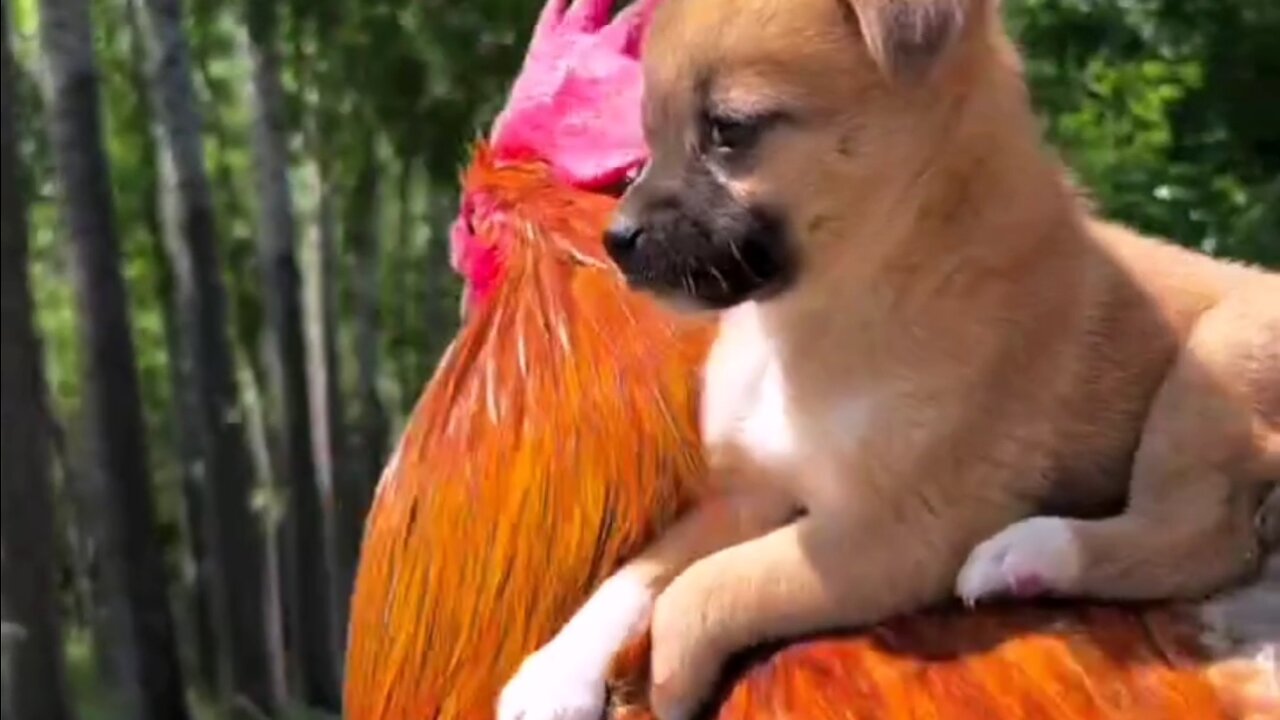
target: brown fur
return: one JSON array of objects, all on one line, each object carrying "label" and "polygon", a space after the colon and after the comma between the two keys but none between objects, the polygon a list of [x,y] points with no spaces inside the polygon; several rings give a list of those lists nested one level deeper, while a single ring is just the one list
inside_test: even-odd
[{"label": "brown fur", "polygon": [[[1049,557],[1025,550],[1052,593],[1123,599],[1201,597],[1241,579],[1257,567],[1259,551],[1254,517],[1268,488],[1280,479],[1280,278],[1268,271],[1220,262],[1093,217],[1041,140],[1014,51],[992,0],[669,0],[659,8],[646,52],[647,129],[654,159],[638,186],[679,183],[701,107],[708,102],[746,111],[785,109],[795,120],[767,132],[749,169],[724,180],[742,205],[783,208],[801,267],[795,283],[774,298],[729,309],[707,370],[706,414],[731,418],[704,428],[712,463],[726,496],[695,510],[622,572],[641,577],[658,596],[652,617],[653,707],[664,718],[686,717],[707,692],[727,655],[757,642],[875,621],[947,598],[974,547],[1012,523],[1043,512],[1077,519],[1054,521],[1070,535]],[[762,439],[791,438],[766,453],[743,423],[784,416]],[[785,399],[775,409],[758,399],[772,390]]]}]

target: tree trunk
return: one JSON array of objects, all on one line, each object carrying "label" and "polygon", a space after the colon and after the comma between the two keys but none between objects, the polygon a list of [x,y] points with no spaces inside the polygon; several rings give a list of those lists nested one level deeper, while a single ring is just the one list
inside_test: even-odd
[{"label": "tree trunk", "polygon": [[357,399],[356,434],[358,450],[352,492],[360,504],[360,514],[362,518],[385,463],[388,431],[386,412],[378,384],[379,369],[380,329],[379,299],[380,255],[378,196],[378,160],[374,146],[371,141],[364,149],[344,226],[348,234],[349,247],[355,258],[355,346],[357,365]]},{"label": "tree trunk", "polygon": [[[145,204],[145,217],[151,241],[150,256],[156,267],[154,293],[161,310],[170,382],[170,401],[167,415],[168,439],[178,460],[183,512],[184,553],[191,571],[190,576],[182,578],[182,602],[184,621],[194,645],[187,653],[202,690],[215,694],[223,689],[223,672],[220,662],[208,545],[205,531],[206,521],[205,502],[202,496],[207,462],[199,428],[193,424],[202,414],[200,399],[184,351],[173,279],[163,239],[164,227],[160,209],[158,180],[159,162],[154,138],[143,144],[145,176],[135,190],[141,193]],[[154,124],[150,90],[145,71],[144,33],[137,0],[127,0],[125,11],[130,33],[130,84],[139,99],[142,118]]]},{"label": "tree trunk", "polygon": [[28,281],[26,179],[18,151],[14,62],[9,43],[8,3],[0,4],[0,57],[3,85],[0,91],[0,188],[2,207],[0,230],[0,421],[0,572],[4,580],[0,595],[1,641],[0,658],[0,715],[17,720],[69,720],[73,716],[68,700],[56,579],[54,516],[50,467],[50,440],[41,352],[34,326],[32,297]]},{"label": "tree trunk", "polygon": [[[391,346],[393,351],[387,359],[395,379],[395,394],[393,407],[397,418],[406,418],[417,397],[418,386],[412,369],[415,365],[414,358],[418,351],[411,326],[415,317],[415,304],[410,300],[414,276],[421,271],[416,262],[413,240],[413,163],[407,160],[402,161],[398,182],[394,248],[391,252],[393,263],[389,273],[392,286],[391,296],[396,302],[390,306],[391,316],[389,323],[390,336],[395,340]],[[376,297],[378,286],[374,283],[373,288]]]},{"label": "tree trunk", "polygon": [[[447,198],[433,186],[427,200],[430,216],[434,221],[423,264],[425,289],[423,299],[424,311],[421,321],[426,328],[425,357],[426,376],[420,380],[424,385],[457,332],[459,317],[457,310],[461,293],[460,278],[449,263],[448,225],[436,219],[456,217],[456,201],[451,197]],[[424,171],[428,170],[424,158]]]},{"label": "tree trunk", "polygon": [[350,470],[347,460],[348,441],[337,354],[337,294],[336,249],[337,238],[335,192],[328,164],[323,160],[325,149],[316,132],[314,151],[320,159],[317,163],[318,204],[311,246],[308,291],[308,356],[314,449],[318,479],[326,512],[329,552],[332,563],[335,626],[340,649],[345,646],[345,629],[358,550],[361,515],[358,498],[350,497]]},{"label": "tree trunk", "polygon": [[260,483],[261,491],[255,500],[260,514],[264,533],[264,593],[266,600],[266,635],[269,655],[271,659],[271,683],[276,698],[289,697],[287,678],[289,660],[284,646],[283,597],[281,582],[283,575],[280,564],[281,556],[279,539],[283,501],[271,465],[271,452],[261,400],[260,383],[252,357],[252,349],[247,347],[242,337],[237,344],[237,363],[240,373],[241,402],[254,472]]},{"label": "tree trunk", "polygon": [[60,529],[65,535],[66,561],[70,569],[74,610],[68,620],[90,630],[95,670],[99,679],[106,686],[120,688],[119,665],[112,660],[111,649],[122,643],[112,641],[112,630],[119,630],[110,618],[123,616],[125,605],[120,593],[108,594],[103,586],[104,574],[99,571],[101,564],[95,560],[102,535],[94,526],[93,520],[101,515],[96,510],[105,504],[102,500],[90,497],[90,485],[83,480],[83,472],[75,459],[47,385],[45,395],[46,416],[53,462],[55,488],[61,490],[55,494],[55,508],[61,502],[72,506],[71,517],[67,518]]},{"label": "tree trunk", "polygon": [[194,392],[187,396],[193,411],[190,419],[206,472],[203,491],[207,512],[201,530],[208,539],[215,615],[225,650],[228,688],[236,712],[246,717],[275,714],[281,700],[272,689],[265,621],[264,560],[265,547],[260,520],[252,511],[253,472],[239,402],[232,349],[227,334],[226,292],[221,273],[213,198],[207,175],[202,140],[202,121],[195,95],[189,47],[184,33],[180,0],[145,0],[150,82],[163,188],[165,235],[182,327],[182,363]]},{"label": "tree trunk", "polygon": [[279,60],[275,47],[274,4],[269,0],[250,2],[249,28],[252,75],[254,171],[257,179],[259,260],[263,274],[266,332],[269,415],[277,430],[279,457],[277,464],[288,494],[285,521],[285,549],[290,561],[284,564],[291,576],[285,584],[287,641],[296,661],[301,699],[309,705],[334,710],[340,709],[328,565],[326,561],[324,519],[314,467],[301,306],[301,288],[295,252],[296,226],[288,177],[288,155]]},{"label": "tree trunk", "polygon": [[[97,678],[113,695],[114,704],[123,713],[136,713],[141,701],[138,687],[130,669],[135,663],[128,603],[122,583],[122,571],[110,552],[110,518],[100,510],[110,501],[100,473],[92,472],[91,460],[83,443],[73,446],[51,411],[48,420],[61,476],[62,497],[73,509],[71,526],[76,534],[72,562],[87,593],[87,623],[91,630],[92,646]],[[52,398],[47,398],[47,406],[52,409]]]},{"label": "tree trunk", "polygon": [[87,0],[42,0],[39,13],[40,31],[50,85],[50,129],[55,168],[61,190],[65,229],[73,252],[74,279],[85,352],[85,396],[87,441],[91,466],[104,481],[109,532],[108,558],[118,561],[129,610],[129,622],[135,653],[131,675],[141,692],[140,717],[160,719],[186,718],[187,712],[160,544],[157,540],[139,388],[126,295],[120,268],[110,176],[103,145],[97,74]]},{"label": "tree trunk", "polygon": [[[95,460],[82,431],[71,455],[74,459],[62,465],[62,500],[70,503],[73,511],[72,524],[80,535],[82,556],[76,562],[78,570],[84,571],[83,580],[89,592],[89,618],[96,677],[106,692],[111,709],[118,714],[132,717],[141,716],[142,692],[136,676],[137,652],[129,602],[124,584],[125,571],[118,553],[113,550],[112,527],[115,521],[103,508],[109,507],[111,489],[104,485],[105,478],[93,464]],[[84,428],[83,418],[77,417],[75,425]]]}]

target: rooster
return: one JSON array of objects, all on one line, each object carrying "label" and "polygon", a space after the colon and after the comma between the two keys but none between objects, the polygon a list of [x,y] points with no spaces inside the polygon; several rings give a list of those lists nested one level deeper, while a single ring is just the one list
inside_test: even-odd
[{"label": "rooster", "polygon": [[[715,329],[709,322],[673,314],[628,288],[603,253],[601,234],[619,191],[641,170],[646,158],[640,119],[642,83],[638,57],[653,0],[640,0],[613,17],[612,0],[550,0],[537,21],[525,63],[487,140],[479,144],[463,177],[463,200],[451,234],[453,264],[466,280],[463,325],[426,388],[382,477],[368,518],[353,601],[346,668],[345,716],[351,720],[468,720],[492,717],[497,693],[525,656],[549,639],[593,588],[700,494],[703,470],[697,425],[698,370]],[[1280,717],[1280,697],[1274,655],[1280,567],[1274,558],[1267,576],[1245,589],[1197,608],[1051,604],[938,609],[857,632],[802,639],[745,653],[729,670],[711,715],[723,720],[770,717],[822,720],[838,718],[1054,718],[1212,719]],[[609,713],[615,718],[646,718],[643,637],[615,662]],[[1206,645],[1207,619],[1217,619],[1217,645]]]}]

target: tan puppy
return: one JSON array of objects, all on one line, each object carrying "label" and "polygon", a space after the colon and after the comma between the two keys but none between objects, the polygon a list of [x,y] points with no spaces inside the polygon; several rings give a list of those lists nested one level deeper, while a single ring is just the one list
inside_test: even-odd
[{"label": "tan puppy", "polygon": [[1266,491],[1280,479],[1280,277],[1260,270],[1218,262],[1092,218],[1040,137],[1015,54],[992,0],[666,0],[655,19],[646,53],[646,130],[653,161],[626,196],[606,244],[633,284],[682,304],[724,310],[721,334],[707,365],[703,423],[710,459],[724,492],[684,517],[655,544],[604,584],[550,644],[529,658],[499,699],[500,719],[598,718],[609,659],[633,632],[652,627],[653,710],[663,719],[687,718],[705,698],[727,656],[759,641],[875,621],[959,594],[969,601],[996,594],[1045,592],[1123,599],[1201,596],[1241,578],[1259,562],[1254,516]]}]

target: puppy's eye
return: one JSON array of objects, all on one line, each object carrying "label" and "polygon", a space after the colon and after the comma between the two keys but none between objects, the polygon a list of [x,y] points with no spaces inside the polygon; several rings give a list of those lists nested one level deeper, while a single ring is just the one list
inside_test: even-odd
[{"label": "puppy's eye", "polygon": [[757,120],[752,118],[742,118],[723,116],[713,116],[708,119],[710,146],[715,152],[726,153],[739,152],[748,149],[755,144],[759,137],[762,124]]}]

